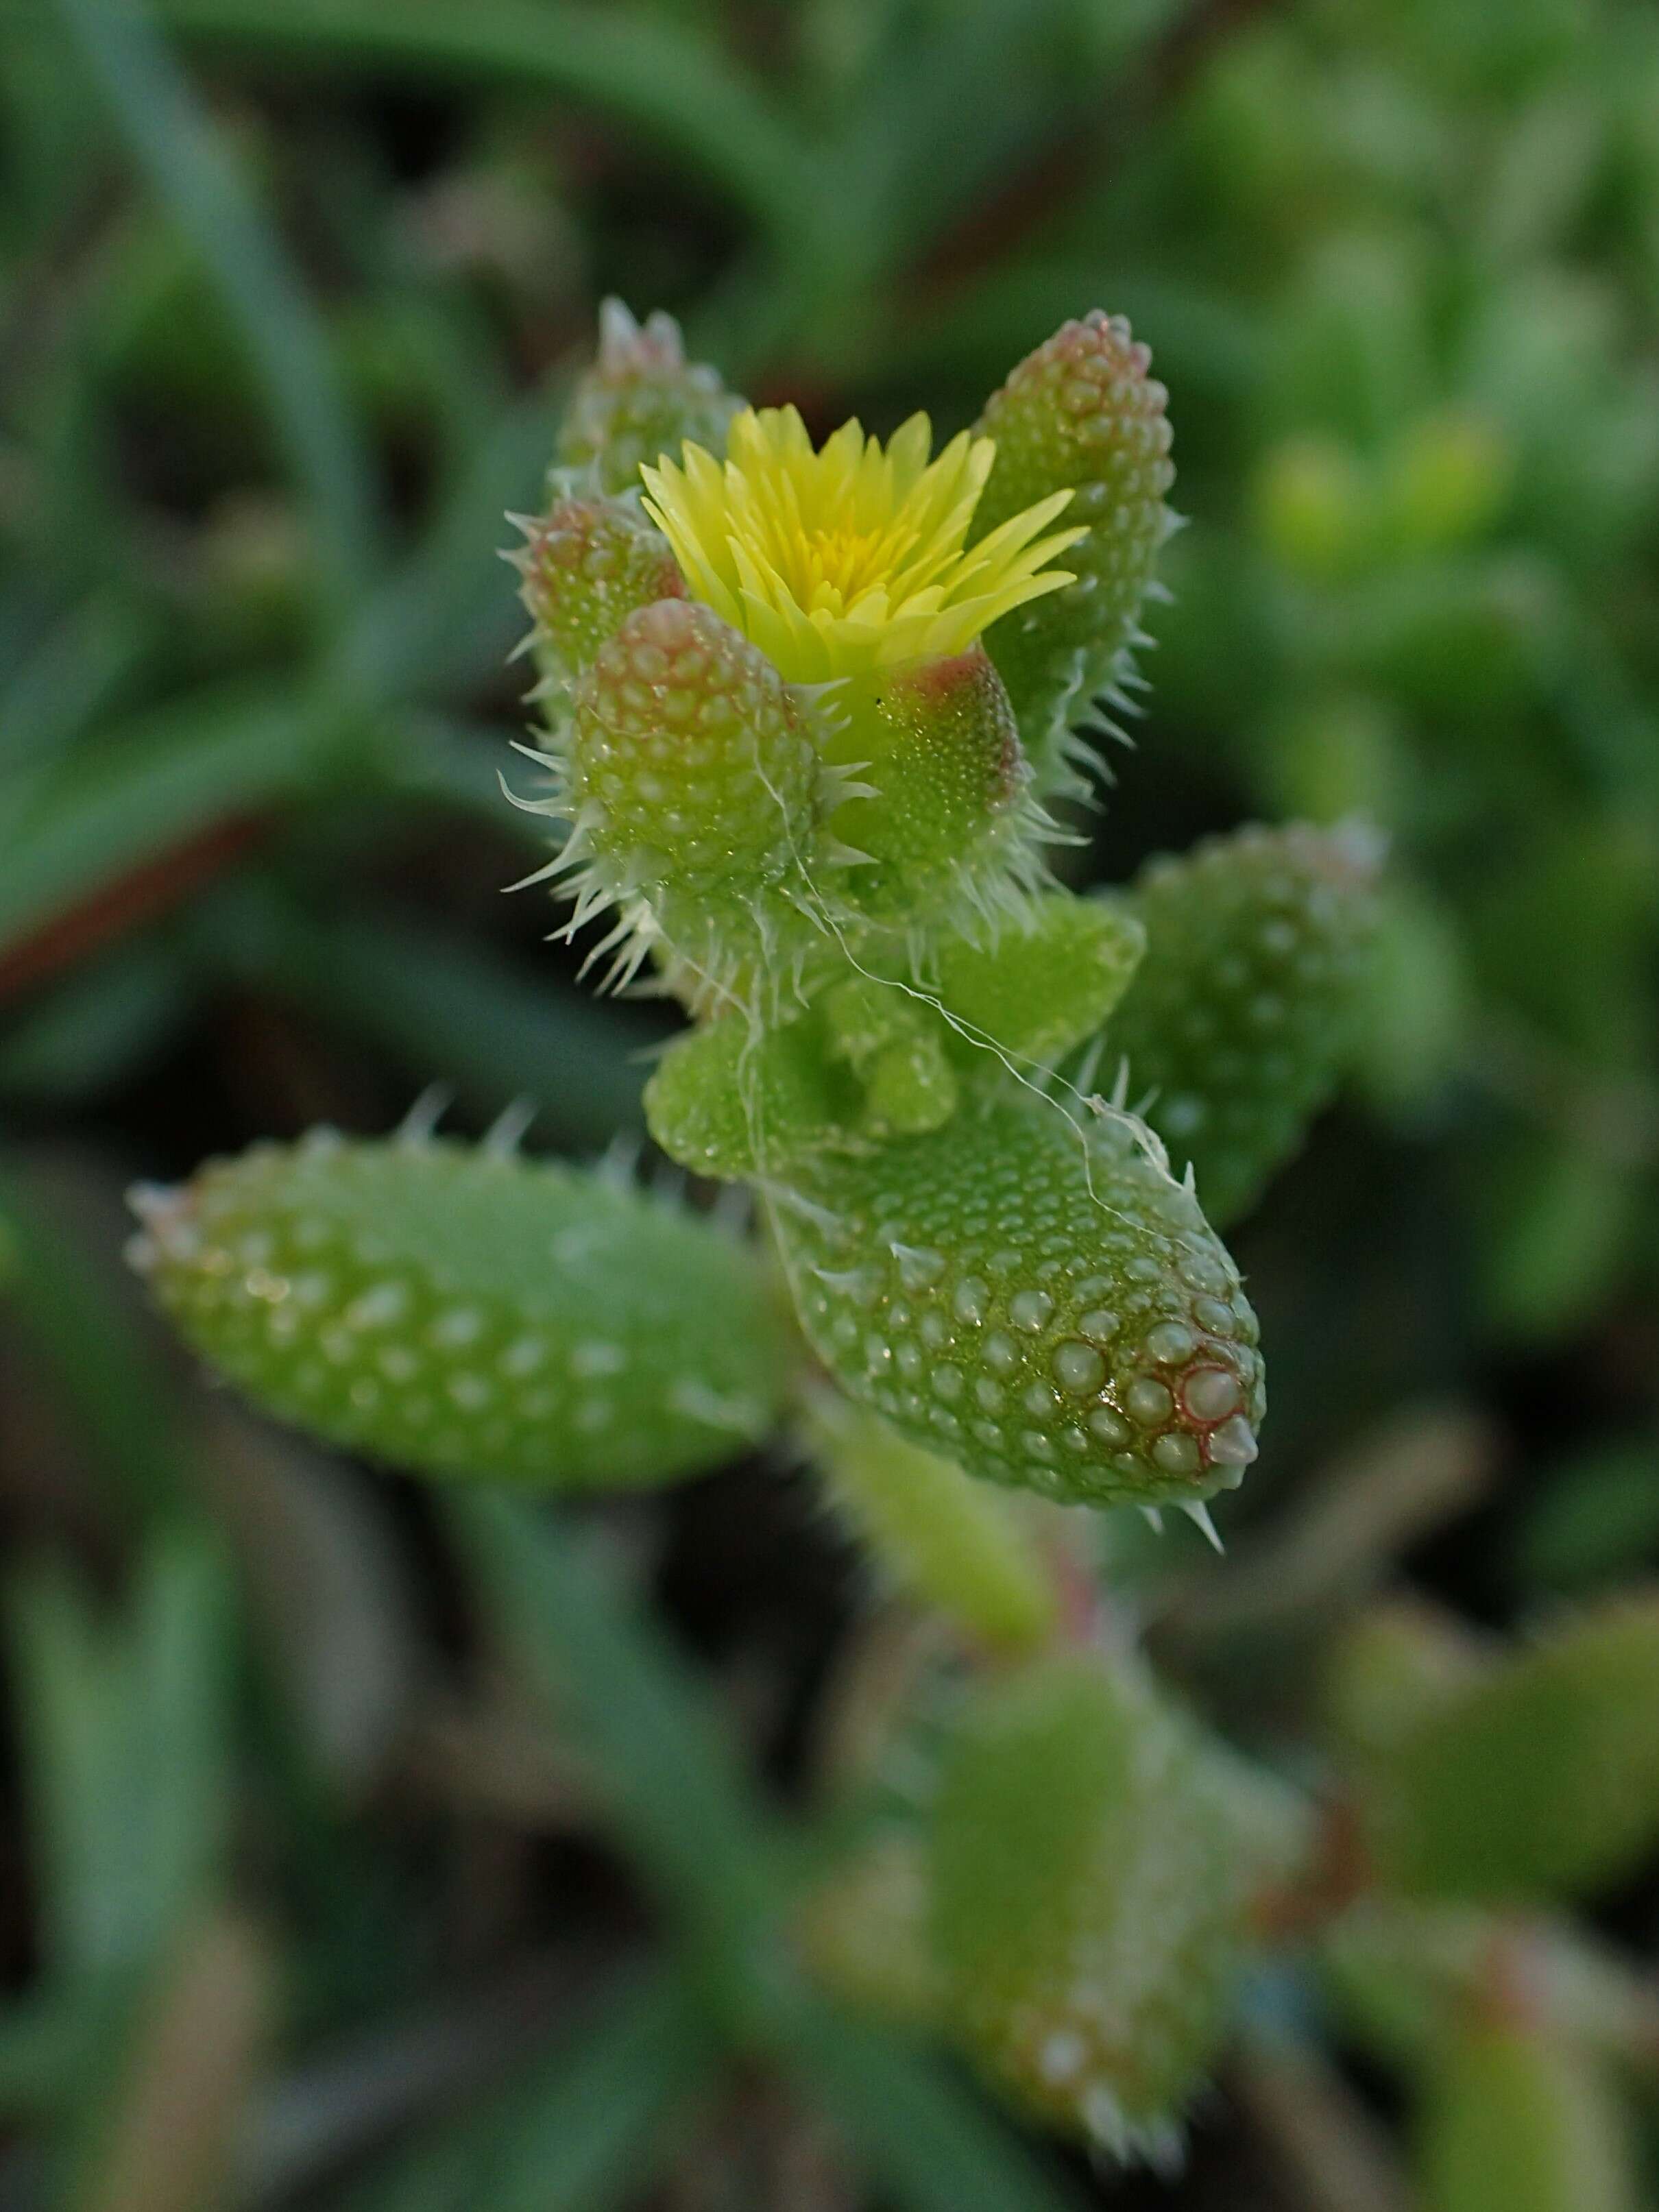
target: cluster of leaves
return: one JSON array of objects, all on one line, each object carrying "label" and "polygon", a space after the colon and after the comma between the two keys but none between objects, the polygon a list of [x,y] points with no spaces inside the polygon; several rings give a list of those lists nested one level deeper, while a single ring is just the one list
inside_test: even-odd
[{"label": "cluster of leaves", "polygon": [[[823,427],[921,401],[951,421],[1082,304],[1119,306],[1158,349],[1193,523],[1164,554],[1155,737],[1096,837],[1109,873],[1240,816],[1324,827],[1220,838],[1104,900],[1049,895],[988,988],[981,962],[927,946],[926,1008],[821,977],[791,1044],[706,1021],[659,1065],[657,1133],[698,1174],[757,1179],[827,1364],[901,1434],[804,1381],[793,1328],[728,1221],[418,1133],[403,1145],[281,1146],[155,1202],[145,1234],[181,1258],[178,1317],[277,1410],[428,1472],[638,1492],[803,1423],[806,1449],[886,1585],[954,1624],[859,1605],[823,1703],[822,1803],[797,1825],[763,1803],[609,1549],[572,1526],[460,1488],[437,1516],[177,1395],[35,1172],[0,1193],[0,1455],[10,1511],[91,1565],[27,1574],[13,1593],[33,1925],[5,1931],[27,1990],[0,2018],[9,2186],[125,2205],[633,2202],[1041,2206],[1076,2193],[991,2124],[919,2039],[943,2036],[1015,2111],[1161,2160],[1170,2116],[1231,2039],[1218,2126],[1310,2202],[1403,2202],[1396,2155],[1326,2053],[1360,2050],[1409,2093],[1419,2188],[1448,2212],[1537,2203],[1620,2212],[1641,2194],[1629,2125],[1652,2106],[1651,1994],[1569,1916],[1651,1852],[1653,1615],[1649,1600],[1594,1602],[1534,1645],[1389,1594],[1351,1620],[1387,1562],[1522,1454],[1456,1410],[1331,1457],[1402,1390],[1488,1390],[1508,1410],[1514,1370],[1474,1365],[1494,1324],[1566,1348],[1528,1384],[1541,1451],[1572,1455],[1519,1520],[1418,1563],[1480,1607],[1594,1591],[1656,1551],[1650,1280],[1653,1160],[1655,36],[1642,10],[1319,1],[1201,16],[1065,1],[466,9],[238,0],[6,10],[0,40],[0,1106],[9,1139],[67,1126],[84,1161],[182,1173],[205,1151],[315,1118],[382,1127],[414,1084],[451,1081],[481,1118],[521,1096],[543,1134],[595,1148],[638,1113],[630,1047],[657,1032],[588,1007],[477,896],[545,845],[495,787],[514,696],[499,511],[532,506],[561,410],[567,496],[611,495],[669,428],[614,445],[603,378],[567,401],[597,293],[684,312],[695,350]],[[959,1137],[964,1099],[994,1123],[979,1173],[1017,1153],[1021,1216],[1087,1206],[1053,1106],[991,1079],[957,1024],[1042,1066],[1107,1038],[1211,1221],[1231,1233],[1328,1088],[1318,981],[1288,972],[1370,849],[1334,827],[1357,811],[1393,848],[1366,1080],[1384,1151],[1352,1117],[1240,1237],[1275,1368],[1271,1448],[1223,1514],[1233,1556],[1199,1565],[1131,1515],[1054,1516],[1045,1458],[1003,1430],[969,1486],[935,1453],[957,1394],[1006,1383],[933,1339],[959,1162],[902,1192],[888,1351],[948,1379],[913,1419],[842,1340],[864,1328],[865,1257],[826,1250],[824,1215],[875,1226],[874,1148]],[[1040,1343],[1079,1382],[1111,1367],[1096,1436],[1121,1481],[1125,1399],[1158,1413],[1130,1454],[1131,1495],[1194,1494],[1252,1377],[1200,1356],[1171,1392],[1071,1301]],[[545,1830],[613,1839],[673,1938],[546,1948]],[[1224,1749],[1124,1655],[1132,1615],[1173,1674],[1258,1758]],[[889,914],[836,908],[862,967],[915,981]],[[1003,640],[999,667],[1051,790],[1066,759]],[[1101,1157],[1167,1228],[1181,1201],[1103,1121]],[[799,1595],[823,1530],[792,1524],[759,1572]],[[645,1531],[692,1507],[601,1509],[641,1580]],[[325,1283],[295,1332],[251,1285]],[[616,1264],[550,1281],[532,1245]],[[203,1249],[229,1254],[239,1302],[192,1272]]]}]

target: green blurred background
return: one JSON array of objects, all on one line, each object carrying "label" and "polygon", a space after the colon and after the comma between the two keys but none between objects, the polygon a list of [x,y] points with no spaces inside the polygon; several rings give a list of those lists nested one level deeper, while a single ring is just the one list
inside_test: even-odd
[{"label": "green blurred background", "polygon": [[[120,1267],[123,1186],[319,1121],[379,1131],[436,1079],[465,1129],[526,1098],[540,1146],[588,1153],[629,1128],[660,1010],[588,1003],[535,895],[498,896],[537,848],[496,784],[522,715],[503,511],[531,507],[604,295],[680,316],[690,349],[754,398],[884,431],[918,404],[954,430],[1024,350],[1090,306],[1128,313],[1170,391],[1183,531],[1168,554],[1148,709],[1076,870],[1081,882],[1249,817],[1370,816],[1391,837],[1394,882],[1363,1078],[1237,1243],[1262,1319],[1274,1401],[1265,1456],[1227,1519],[1246,1559],[1255,1522],[1301,1532],[1288,1607],[1314,1617],[1397,1569],[1479,1622],[1510,1624],[1659,1565],[1659,13],[1601,0],[46,0],[0,6],[0,1474],[9,1632],[0,1855],[0,2207],[191,2212],[205,2203],[420,2212],[650,2204],[667,2212],[837,2212],[878,2203],[817,2106],[767,2079],[697,2080],[659,1993],[628,1991],[646,1926],[581,1762],[502,1658],[501,1626],[411,1485],[319,1455],[206,1391],[162,1342]],[[805,1796],[866,1578],[785,1466],[753,1462],[610,1520],[608,1531],[785,1793]],[[1323,2208],[1278,2087],[1245,2080],[1205,2106],[1179,2203]],[[1294,1638],[1210,1694],[1245,1733],[1298,1732]],[[1659,1939],[1659,1878],[1606,1908],[1644,1974]],[[1192,1613],[1195,1556],[1173,1542],[1145,1573]],[[1085,2201],[1171,2201],[1077,2167]]]}]

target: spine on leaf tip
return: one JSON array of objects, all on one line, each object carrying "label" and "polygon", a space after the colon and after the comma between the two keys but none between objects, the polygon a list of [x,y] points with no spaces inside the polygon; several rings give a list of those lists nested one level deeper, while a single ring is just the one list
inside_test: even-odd
[{"label": "spine on leaf tip", "polygon": [[1086,532],[1063,556],[1075,580],[1063,590],[1018,608],[994,625],[985,641],[1010,691],[1042,793],[1081,786],[1067,730],[1102,694],[1111,701],[1130,672],[1129,653],[1140,640],[1139,613],[1152,581],[1156,556],[1175,523],[1164,500],[1174,479],[1165,388],[1150,375],[1150,349],[1133,338],[1127,321],[1097,311],[1065,325],[1018,365],[984,409],[979,428],[996,442],[996,459],[974,520],[975,535],[988,532],[1031,502],[1066,488],[1073,493],[1063,519]]},{"label": "spine on leaf tip", "polygon": [[484,1477],[550,1491],[664,1483],[716,1463],[772,1431],[792,1381],[791,1341],[750,1251],[709,1224],[608,1176],[425,1138],[366,1142],[319,1134],[295,1146],[265,1146],[205,1167],[180,1189],[134,1193],[143,1228],[131,1255],[185,1340],[262,1407],[335,1443],[436,1477]]},{"label": "spine on leaf tip", "polygon": [[849,1396],[884,1416],[906,1438],[953,1458],[968,1472],[1066,1503],[1200,1505],[1218,1490],[1235,1486],[1255,1456],[1266,1395],[1256,1323],[1235,1266],[1188,1189],[1168,1174],[1142,1126],[1117,1111],[1074,1122],[1051,1101],[1012,1086],[975,1099],[935,1133],[893,1141],[866,1155],[823,1156],[766,1189],[798,1313],[812,1346]]}]

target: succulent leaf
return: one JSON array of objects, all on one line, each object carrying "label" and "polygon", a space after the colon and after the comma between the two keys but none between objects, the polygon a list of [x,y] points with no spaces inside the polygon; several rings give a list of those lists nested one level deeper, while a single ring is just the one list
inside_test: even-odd
[{"label": "succulent leaf", "polygon": [[1299,1147],[1309,1120],[1331,1097],[1354,1044],[1366,997],[1366,963],[1376,920],[1376,847],[1367,832],[1297,826],[1249,830],[1204,842],[1185,857],[1153,861],[1135,881],[1130,903],[1146,927],[1146,953],[1108,1030],[1108,1054],[1127,1064],[1129,1096],[1150,1100],[1144,1110],[1178,1164],[1191,1162],[1206,1212],[1224,1228],[1250,1206],[1266,1180]]},{"label": "succulent leaf", "polygon": [[600,650],[575,692],[566,793],[559,805],[575,824],[566,860],[588,865],[578,892],[577,916],[610,902],[620,905],[625,975],[659,942],[717,994],[735,995],[755,969],[775,979],[814,935],[808,862],[821,815],[822,769],[805,709],[762,653],[700,603],[672,598],[635,611]]},{"label": "succulent leaf", "polygon": [[573,687],[629,616],[658,600],[685,596],[683,580],[665,539],[646,522],[637,508],[621,500],[566,495],[555,498],[543,514],[520,521],[527,543],[512,556],[522,576],[521,597],[533,621],[530,641],[539,678],[536,696],[554,738],[562,734]]},{"label": "succulent leaf", "polygon": [[1224,2036],[1242,1960],[1252,1895],[1296,1856],[1300,1822],[1294,1804],[1162,1702],[1138,1674],[1081,1654],[1044,1661],[985,1696],[947,1754],[932,1826],[933,1942],[946,1981],[946,2017],[978,2063],[1034,2112],[1118,2153],[1166,2160],[1179,2150],[1178,2119]]},{"label": "succulent leaf", "polygon": [[1462,1694],[1443,1698],[1414,1728],[1368,1761],[1363,1783],[1368,1843],[1383,1874],[1412,1893],[1528,1900],[1589,1893],[1620,1876],[1659,1840],[1659,1595],[1644,1593],[1616,1598],[1576,1618],[1502,1664],[1481,1669]]},{"label": "succulent leaf", "polygon": [[820,1391],[812,1401],[809,1435],[815,1462],[835,1501],[898,1585],[939,1607],[975,1635],[1000,1648],[1014,1650],[1039,1644],[1054,1624],[1055,1592],[1030,1528],[1019,1516],[1020,1503],[969,1480],[949,1460],[911,1444],[877,1417],[836,1395]]},{"label": "succulent leaf", "polygon": [[798,1310],[812,1346],[850,1396],[883,1415],[911,1441],[957,1459],[968,1472],[1071,1503],[1194,1503],[1237,1483],[1255,1454],[1265,1397],[1255,1322],[1233,1263],[1188,1191],[1168,1175],[1133,1117],[1110,1112],[1083,1127],[1049,1100],[1012,1088],[970,1099],[943,1129],[858,1157],[823,1158],[768,1194]]},{"label": "succulent leaf", "polygon": [[849,795],[836,811],[836,836],[867,861],[848,876],[848,894],[861,912],[885,924],[927,921],[947,927],[968,908],[993,912],[1009,904],[1012,890],[1037,878],[1036,850],[1046,825],[1026,796],[1030,774],[1004,684],[981,646],[957,655],[917,663],[836,686],[830,704],[834,735],[829,756],[870,787],[869,796]]},{"label": "succulent leaf", "polygon": [[1525,2027],[1478,2023],[1449,2039],[1429,2079],[1420,2133],[1420,2171],[1426,2212],[1636,2212],[1644,2197],[1636,2178],[1629,2126],[1611,2086],[1584,2056]]},{"label": "succulent leaf", "polygon": [[[988,948],[954,939],[941,945],[935,958],[939,995],[947,1012],[996,1047],[1021,1060],[1051,1064],[1097,1034],[1130,985],[1146,948],[1145,928],[1137,916],[1121,906],[1052,891],[1035,898],[1024,915],[1006,926]],[[957,1038],[957,1054],[974,1054],[979,1046]]]},{"label": "succulent leaf", "polygon": [[996,441],[996,459],[975,518],[975,531],[987,533],[1032,502],[1066,488],[1073,491],[1063,520],[1087,532],[1063,556],[1075,580],[1061,591],[1015,610],[993,626],[985,641],[1009,690],[1042,793],[1079,784],[1067,737],[1067,723],[1085,716],[1097,694],[1112,697],[1131,672],[1129,657],[1158,550],[1173,526],[1164,500],[1174,477],[1164,387],[1149,375],[1150,351],[1133,337],[1127,321],[1097,311],[1066,324],[1018,365],[985,407],[978,428]]},{"label": "succulent leaf", "polygon": [[210,1163],[180,1189],[134,1193],[143,1228],[132,1255],[185,1341],[262,1407],[331,1441],[433,1475],[492,1477],[550,1490],[663,1483],[710,1466],[766,1435],[777,1421],[791,1376],[788,1338],[749,1251],[710,1224],[599,1175],[427,1138],[356,1142],[320,1133],[295,1146],[259,1146],[234,1159]]}]

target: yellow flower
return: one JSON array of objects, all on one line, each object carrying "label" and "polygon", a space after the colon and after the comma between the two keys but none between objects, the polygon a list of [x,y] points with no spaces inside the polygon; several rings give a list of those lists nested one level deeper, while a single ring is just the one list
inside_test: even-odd
[{"label": "yellow flower", "polygon": [[1085,532],[1076,528],[1044,533],[1072,495],[1065,489],[1026,509],[969,547],[967,534],[994,458],[994,441],[963,432],[931,461],[932,428],[926,414],[913,415],[884,447],[849,421],[816,453],[793,407],[740,413],[732,425],[725,465],[693,442],[684,445],[682,459],[642,468],[647,511],[667,538],[691,592],[761,647],[789,681],[815,683],[965,650],[1000,615],[1073,580],[1047,564]]}]

